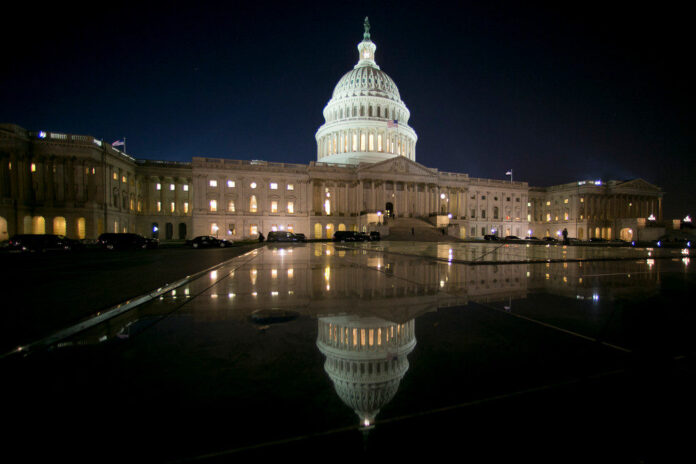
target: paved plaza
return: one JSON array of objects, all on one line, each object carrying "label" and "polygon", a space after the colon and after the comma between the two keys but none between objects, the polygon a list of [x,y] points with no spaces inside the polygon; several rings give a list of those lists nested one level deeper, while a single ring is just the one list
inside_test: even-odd
[{"label": "paved plaza", "polygon": [[539,246],[494,244],[381,242],[349,244],[320,243],[265,245],[228,260],[131,309],[47,341],[24,345],[26,354],[8,350],[2,360],[4,399],[9,400],[10,448],[17,446],[29,461],[39,458],[66,458],[72,461],[222,462],[263,457],[304,456],[313,461],[325,456],[403,458],[424,454],[437,459],[452,453],[477,463],[513,458],[561,462],[678,462],[691,451],[688,430],[679,423],[694,414],[694,298],[695,276],[688,249]]}]

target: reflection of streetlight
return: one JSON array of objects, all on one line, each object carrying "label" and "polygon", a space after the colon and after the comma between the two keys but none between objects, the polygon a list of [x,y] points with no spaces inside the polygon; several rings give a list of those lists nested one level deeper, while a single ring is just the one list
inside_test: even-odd
[{"label": "reflection of streetlight", "polygon": [[683,220],[683,222],[690,223],[692,222],[692,220],[690,216],[688,214]]},{"label": "reflection of streetlight", "polygon": [[647,219],[650,221],[655,221],[656,219],[654,215],[652,214],[651,213]]},{"label": "reflection of streetlight", "polygon": [[376,213],[378,217],[378,223],[381,224],[382,222],[382,215],[381,211],[377,211],[377,213]]}]

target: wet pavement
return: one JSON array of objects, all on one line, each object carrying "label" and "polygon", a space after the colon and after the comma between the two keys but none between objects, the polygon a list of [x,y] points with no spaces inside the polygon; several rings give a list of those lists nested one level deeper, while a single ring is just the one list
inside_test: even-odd
[{"label": "wet pavement", "polygon": [[[40,351],[2,359],[4,399],[11,405],[5,420],[14,427],[4,441],[22,452],[27,460],[68,458],[73,461],[223,462],[262,457],[302,456],[317,459],[444,457],[449,453],[474,462],[529,458],[545,462],[680,462],[691,454],[691,428],[680,423],[696,411],[692,393],[696,382],[694,365],[696,317],[693,302],[696,276],[687,250],[614,249],[607,247],[577,251],[559,246],[529,248],[525,245],[424,244],[411,246],[386,242],[361,244],[315,243],[257,248],[148,303]],[[467,262],[495,255],[509,264],[471,264]]]}]

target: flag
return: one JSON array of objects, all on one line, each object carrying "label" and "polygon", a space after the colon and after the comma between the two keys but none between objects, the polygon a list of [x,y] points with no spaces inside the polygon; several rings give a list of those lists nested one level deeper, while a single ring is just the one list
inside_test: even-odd
[{"label": "flag", "polygon": [[113,146],[111,147],[123,146],[125,145],[125,141],[123,140],[116,140],[118,141],[114,141],[111,145]]},{"label": "flag", "polygon": [[510,170],[506,172],[506,175],[508,175],[512,176],[513,172],[512,174],[512,170]]},{"label": "flag", "polygon": [[387,127],[389,128],[398,127],[398,120],[391,120],[387,122]]}]

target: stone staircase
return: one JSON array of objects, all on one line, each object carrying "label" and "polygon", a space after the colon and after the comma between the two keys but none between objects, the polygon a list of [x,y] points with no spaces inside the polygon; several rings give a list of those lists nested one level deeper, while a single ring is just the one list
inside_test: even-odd
[{"label": "stone staircase", "polygon": [[[441,231],[433,226],[430,222],[415,218],[401,218],[393,219],[389,218],[387,222],[389,229],[389,235],[383,237],[383,240],[400,241],[448,242],[460,241],[458,238],[447,235],[443,235]],[[414,233],[412,235],[412,228]]]}]

